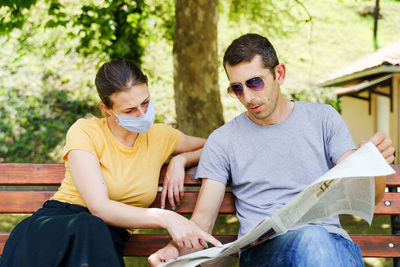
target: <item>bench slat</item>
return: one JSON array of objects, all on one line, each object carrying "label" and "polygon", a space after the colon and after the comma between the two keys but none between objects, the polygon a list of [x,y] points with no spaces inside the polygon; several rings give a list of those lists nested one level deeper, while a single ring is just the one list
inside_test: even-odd
[{"label": "bench slat", "polygon": [[59,185],[64,177],[65,169],[64,164],[43,164],[21,163],[2,163],[0,166],[0,185]]},{"label": "bench slat", "polygon": [[[363,257],[400,257],[400,236],[374,235],[351,235],[351,239],[360,245],[362,251]],[[130,256],[137,256],[150,255],[161,248],[171,240],[169,235],[163,234],[149,236],[144,234],[140,234],[136,235],[133,235],[127,244],[125,251],[125,255]],[[235,235],[213,235],[224,244],[236,240],[237,236]],[[389,248],[389,243],[394,244],[393,248]],[[146,244],[146,246],[141,246],[141,244]]]},{"label": "bench slat", "polygon": [[[58,163],[51,164],[47,163],[46,164],[30,163],[0,163],[0,185],[57,185],[61,183],[65,173],[65,168],[64,164]],[[386,180],[387,186],[400,187],[400,165],[392,165],[396,172],[395,174],[388,176]],[[186,171],[185,186],[194,185],[201,185],[201,182],[193,179],[196,168],[191,168]],[[160,185],[162,185],[164,176],[165,176],[166,167],[164,164],[160,174]]]},{"label": "bench slat", "polygon": [[[181,202],[181,206],[176,209],[176,212],[184,214],[192,214],[193,211],[196,203],[197,198],[199,193],[197,192],[185,192],[184,194],[184,198]],[[229,192],[226,192],[219,211],[219,214],[235,214],[236,211],[235,206],[235,202],[233,193]],[[162,194],[158,193],[156,198],[152,205],[149,207],[159,208],[160,206],[160,201],[161,195]],[[167,205],[166,209],[170,209],[169,203]],[[168,200],[166,202],[168,203]]]},{"label": "bench slat", "polygon": [[[374,212],[375,214],[384,215],[396,215],[400,214],[400,193],[397,193],[385,192],[383,199],[375,206],[375,210]],[[386,206],[385,203],[389,204],[390,201],[390,206]]]},{"label": "bench slat", "polygon": [[[44,202],[50,198],[56,191],[0,191],[0,213],[33,213],[42,206]],[[196,201],[199,192],[185,192],[184,198],[181,202],[181,206],[177,208],[177,212],[185,214],[190,214],[193,212]],[[233,193],[227,192],[222,203],[220,211],[221,214],[230,214],[235,213],[234,198]],[[160,208],[160,198],[161,194],[159,192],[156,198],[151,207]],[[171,208],[168,204],[166,208]]]},{"label": "bench slat", "polygon": [[[0,191],[0,213],[32,213],[42,206],[42,204],[52,196],[55,191]],[[375,206],[375,214],[384,215],[400,214],[400,193],[395,193],[385,192],[384,198]],[[191,214],[194,208],[198,194],[198,192],[185,192],[185,196],[183,200],[181,200],[181,206],[177,208],[177,212],[185,214]],[[223,202],[221,206],[220,213],[225,214],[230,214],[235,213],[234,202],[234,195],[230,192],[226,192]],[[159,208],[161,195],[159,192],[151,207],[155,208]],[[385,201],[390,201],[390,206],[385,205]],[[169,203],[166,208],[170,209]]]},{"label": "bench slat", "polygon": [[[400,236],[370,235],[351,235],[351,238],[360,245],[364,257],[400,257]],[[134,234],[126,244],[125,252],[125,256],[148,256],[161,248],[171,240],[168,234]],[[236,235],[215,235],[215,237],[223,243],[233,242],[236,238]],[[9,234],[0,234],[0,255],[2,254],[3,248]],[[394,244],[393,248],[389,248],[389,243]],[[144,247],[143,244],[147,244]]]},{"label": "bench slat", "polygon": [[4,248],[4,246],[9,236],[9,234],[7,233],[0,233],[0,254],[1,256]]},{"label": "bench slat", "polygon": [[[400,236],[386,235],[351,235],[352,240],[360,245],[362,251],[363,257],[400,257]],[[390,243],[394,245],[394,247],[390,249],[389,245]]]},{"label": "bench slat", "polygon": [[[127,242],[124,253],[125,256],[148,256],[150,255],[159,249],[165,246],[171,239],[169,235],[165,234],[156,234],[152,235],[140,234],[136,234],[131,236],[130,240]],[[236,240],[237,236],[235,235],[214,235],[218,240],[224,244]],[[144,243],[147,246],[143,246]]]},{"label": "bench slat", "polygon": [[[0,163],[0,185],[59,185],[63,180],[65,173],[65,168],[64,164],[44,164],[22,163]],[[185,181],[184,179],[185,186],[200,186],[202,181],[193,179],[197,167],[186,169]],[[164,179],[167,166],[165,165],[161,168],[160,174],[159,185],[162,185]]]},{"label": "bench slat", "polygon": [[400,187],[400,165],[398,164],[396,165],[391,165],[391,166],[396,172],[395,174],[387,176],[386,181],[387,186],[392,187]]},{"label": "bench slat", "polygon": [[54,195],[54,191],[0,191],[0,213],[33,213],[42,206],[44,202]]},{"label": "bench slat", "polygon": [[[130,238],[126,244],[124,255],[127,256],[148,256],[164,246],[171,240],[170,236],[166,234],[133,234]],[[224,244],[236,240],[237,236],[235,235],[213,235]],[[3,249],[6,242],[9,236],[9,233],[0,233],[0,255],[2,255]]]}]

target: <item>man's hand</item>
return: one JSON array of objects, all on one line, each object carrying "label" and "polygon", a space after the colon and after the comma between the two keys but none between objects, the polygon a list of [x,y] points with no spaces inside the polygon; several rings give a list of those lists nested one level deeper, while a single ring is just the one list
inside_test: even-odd
[{"label": "man's hand", "polygon": [[375,135],[368,139],[368,141],[363,140],[360,142],[359,147],[360,147],[369,141],[374,144],[388,163],[391,164],[394,160],[394,154],[395,150],[393,146],[392,145],[392,140],[387,137],[386,133],[382,132],[377,132]]},{"label": "man's hand", "polygon": [[[392,145],[392,140],[387,137],[386,133],[382,132],[377,132],[375,135],[368,139],[368,140],[369,141],[375,145],[387,162],[387,163],[391,164],[393,162],[394,158],[394,152],[395,150]],[[384,177],[375,177],[375,204],[378,204],[382,199],[383,198],[386,186],[386,178]],[[364,140],[360,142],[359,147],[360,147],[367,142],[368,141],[364,141]]]},{"label": "man's hand", "polygon": [[164,262],[168,262],[169,261],[174,260],[179,256],[179,252],[177,247],[171,243],[154,253],[148,257],[148,261],[151,267],[155,267]]}]

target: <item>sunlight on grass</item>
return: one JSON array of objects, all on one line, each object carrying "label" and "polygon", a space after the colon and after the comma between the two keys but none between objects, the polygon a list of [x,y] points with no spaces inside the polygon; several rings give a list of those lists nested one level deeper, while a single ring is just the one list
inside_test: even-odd
[{"label": "sunlight on grass", "polygon": [[365,260],[364,258],[365,266],[378,267],[392,266],[392,263],[387,263],[386,264],[385,259],[379,258],[366,258]]},{"label": "sunlight on grass", "polygon": [[7,233],[11,232],[11,231],[17,223],[18,223],[29,216],[31,215],[23,214],[25,215],[15,214],[0,214],[0,233]]}]

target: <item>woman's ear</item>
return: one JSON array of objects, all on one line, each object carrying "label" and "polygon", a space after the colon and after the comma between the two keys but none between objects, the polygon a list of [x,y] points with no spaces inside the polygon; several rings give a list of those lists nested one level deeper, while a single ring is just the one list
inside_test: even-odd
[{"label": "woman's ear", "polygon": [[109,115],[110,116],[114,115],[113,114],[111,110],[110,110],[102,101],[99,105],[104,113]]}]

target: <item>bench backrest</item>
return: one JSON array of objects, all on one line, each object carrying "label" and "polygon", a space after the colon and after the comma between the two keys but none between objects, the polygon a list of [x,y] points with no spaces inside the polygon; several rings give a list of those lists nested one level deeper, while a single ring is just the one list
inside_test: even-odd
[{"label": "bench backrest", "polygon": [[[42,206],[42,204],[52,196],[64,177],[65,169],[64,164],[42,164],[20,163],[0,163],[0,213],[32,213]],[[387,236],[378,235],[374,236],[358,235],[352,235],[353,240],[360,244],[364,256],[369,257],[400,257],[400,236],[391,235]],[[147,256],[163,246],[170,240],[169,236],[165,234],[138,234],[133,236],[126,246],[125,253],[128,256]],[[191,214],[194,208],[201,182],[193,179],[195,171],[195,167],[186,171],[185,182],[185,196],[180,206],[176,211],[182,214]],[[375,214],[400,215],[400,193],[392,192],[386,192],[384,198],[375,208]],[[228,190],[225,195],[223,202],[220,209],[220,214],[235,214],[234,195]],[[393,165],[397,173],[387,177],[387,184],[388,188],[397,189],[400,185],[400,165]],[[234,235],[218,235],[217,238],[223,243],[232,241],[237,237]],[[5,242],[8,237],[8,233],[0,234],[0,256]],[[164,165],[160,175],[159,185],[162,186],[166,168]],[[152,207],[159,207],[160,199],[160,192],[152,205]]]}]

